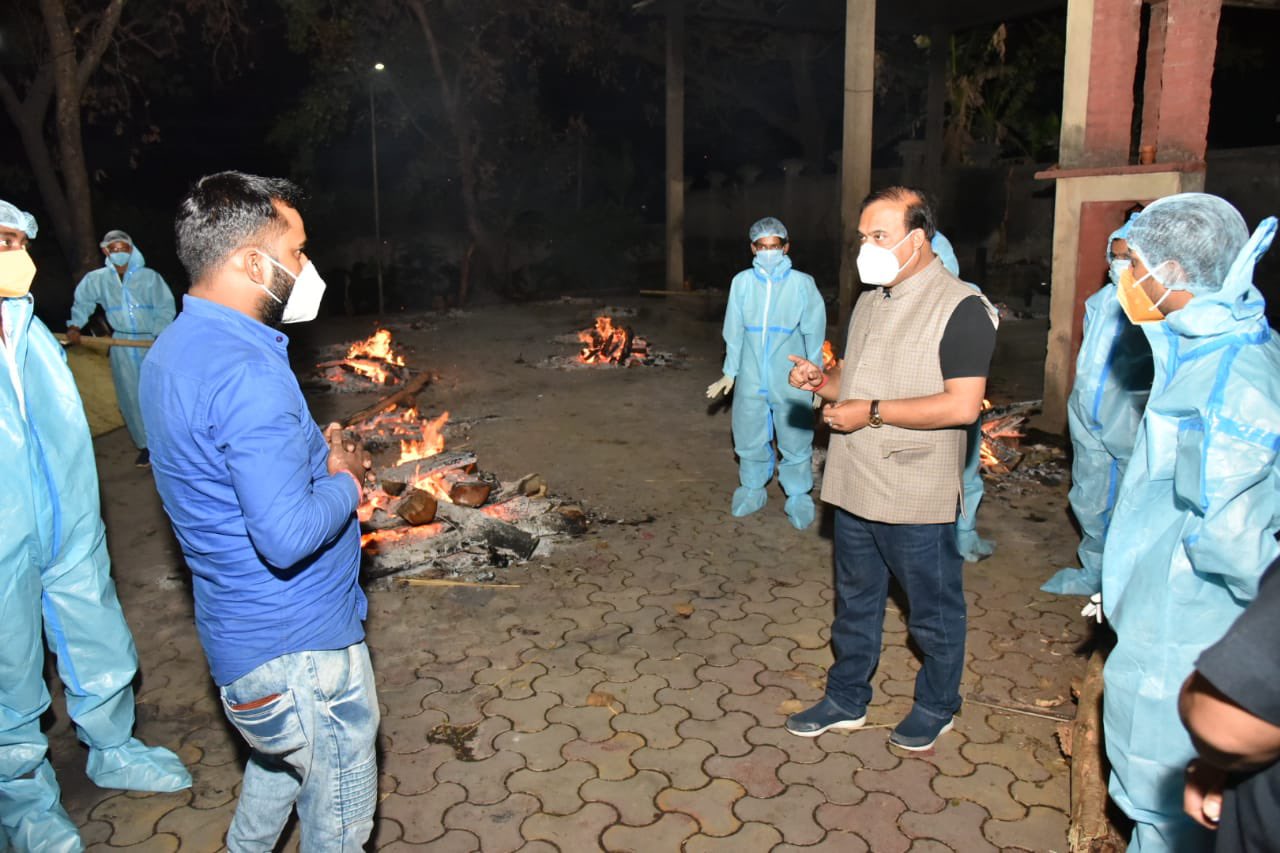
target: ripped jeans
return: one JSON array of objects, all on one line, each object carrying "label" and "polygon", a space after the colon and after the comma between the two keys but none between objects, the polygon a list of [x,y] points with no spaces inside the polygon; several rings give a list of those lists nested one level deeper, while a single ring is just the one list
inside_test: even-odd
[{"label": "ripped jeans", "polygon": [[373,673],[366,645],[362,642],[340,650],[290,653],[267,662],[220,689],[225,714],[253,750],[245,770],[242,790],[226,841],[230,853],[272,851],[295,804],[299,812],[302,851],[361,851],[372,831],[377,795],[376,736],[380,718]]}]

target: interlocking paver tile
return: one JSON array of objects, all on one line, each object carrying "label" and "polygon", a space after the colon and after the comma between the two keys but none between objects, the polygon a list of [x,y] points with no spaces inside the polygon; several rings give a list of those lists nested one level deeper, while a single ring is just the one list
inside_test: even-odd
[{"label": "interlocking paver tile", "polygon": [[656,699],[664,705],[678,706],[688,711],[689,716],[698,720],[715,720],[723,716],[724,711],[718,704],[719,698],[728,693],[729,688],[723,684],[712,682],[704,682],[692,689],[680,689],[664,688],[656,693]]},{"label": "interlocking paver tile", "polygon": [[594,766],[581,762],[570,761],[553,770],[548,771],[520,770],[510,776],[507,781],[507,788],[514,793],[525,793],[534,797],[541,803],[542,811],[552,814],[565,815],[578,811],[584,803],[578,791],[584,782],[597,776]]},{"label": "interlocking paver tile", "polygon": [[[535,646],[531,637],[519,635],[509,637],[501,643],[494,644],[491,639],[480,642],[468,649],[468,655],[486,659],[489,663],[489,668],[513,669],[520,665],[523,653]],[[564,623],[561,632],[548,632],[557,637],[574,624],[566,620],[557,620]]]},{"label": "interlocking paver tile", "polygon": [[853,833],[862,838],[870,849],[876,853],[904,853],[910,845],[910,841],[899,828],[898,819],[906,810],[906,805],[895,797],[881,793],[871,793],[861,802],[855,805],[822,804],[816,809],[815,816],[818,823],[829,830]]},{"label": "interlocking paver tile", "polygon": [[751,797],[764,798],[778,796],[786,787],[780,780],[777,772],[779,767],[789,761],[786,753],[775,747],[761,746],[740,757],[713,756],[704,763],[704,770],[714,777],[729,779],[740,783]]},{"label": "interlocking paver tile", "polygon": [[[739,660],[749,660],[759,662],[766,670],[774,672],[783,672],[792,670],[794,666],[790,656],[791,652],[796,648],[794,641],[783,638],[772,638],[761,644],[739,644],[734,646],[731,651]],[[761,676],[757,676],[757,682],[765,674],[761,672]]]},{"label": "interlocking paver tile", "polygon": [[961,749],[962,756],[976,765],[985,763],[1008,768],[1020,779],[1031,782],[1041,782],[1051,778],[1050,772],[1036,760],[1034,745],[1025,739],[1015,736],[1006,736],[1001,742],[988,744],[967,742]]},{"label": "interlocking paver tile", "polygon": [[743,610],[747,613],[759,613],[767,617],[771,624],[782,625],[794,623],[798,618],[795,613],[795,609],[801,605],[797,600],[789,598],[778,598],[770,600],[754,600],[744,603]]},{"label": "interlocking paver tile", "polygon": [[765,631],[769,636],[791,639],[802,649],[821,649],[828,646],[831,620],[829,616],[824,618],[816,617],[807,617],[798,619],[794,622],[783,624],[774,623],[766,626]]},{"label": "interlocking paver tile", "polygon": [[423,701],[426,712],[437,711],[443,714],[448,724],[456,726],[466,726],[477,724],[484,719],[482,708],[488,701],[498,695],[498,691],[492,687],[473,687],[467,691],[454,693],[438,691],[425,697]]},{"label": "interlocking paver tile", "polygon": [[441,685],[437,680],[428,678],[415,679],[412,683],[385,689],[379,685],[377,692],[377,697],[383,717],[406,717],[413,716],[421,712],[423,702],[426,696],[439,690]]},{"label": "interlocking paver tile", "polygon": [[489,659],[480,656],[472,657],[465,655],[456,660],[446,662],[442,661],[427,665],[419,669],[419,676],[434,679],[440,683],[440,691],[447,693],[457,693],[470,690],[475,687],[474,676],[491,665]]},{"label": "interlocking paver tile", "polygon": [[[625,645],[643,650],[650,660],[670,660],[685,656],[701,656],[701,652],[696,648],[696,644],[689,640],[682,631],[674,627],[667,627],[650,634],[634,635],[627,635],[623,641]],[[683,649],[676,647],[683,642],[687,644]]]},{"label": "interlocking paver tile", "polygon": [[838,753],[830,753],[819,762],[803,764],[790,760],[778,769],[778,778],[785,784],[808,785],[822,792],[827,802],[850,805],[858,803],[868,795],[855,781],[854,774],[860,767],[860,763],[851,756]]},{"label": "interlocking paver tile", "polygon": [[533,686],[539,692],[555,694],[561,698],[564,704],[572,706],[586,706],[590,694],[595,690],[595,686],[607,678],[603,670],[588,668],[557,674],[542,675],[534,681]]},{"label": "interlocking paver tile", "polygon": [[477,725],[469,729],[469,735],[466,741],[466,745],[470,750],[473,760],[483,760],[492,756],[498,751],[495,745],[495,741],[498,736],[506,732],[511,731],[513,727],[511,721],[504,717],[495,716],[486,718]]},{"label": "interlocking paver tile", "polygon": [[482,761],[465,761],[451,760],[437,769],[435,775],[438,783],[455,782],[467,790],[467,801],[474,805],[491,805],[502,801],[509,795],[505,782],[511,774],[525,767],[525,758],[518,753],[504,751]]},{"label": "interlocking paver tile", "polygon": [[1053,847],[1064,850],[1069,824],[1068,816],[1060,810],[1033,805],[1024,818],[1016,821],[1007,821],[996,819],[989,820],[983,827],[984,836],[1000,849],[1017,848],[1030,851],[1043,850]]},{"label": "interlocking paver tile", "polygon": [[594,767],[599,778],[607,780],[618,780],[625,779],[635,774],[636,769],[630,760],[632,753],[646,745],[641,737],[629,732],[621,732],[609,740],[596,743],[574,740],[565,744],[562,751],[566,760],[587,762]]},{"label": "interlocking paver tile", "polygon": [[658,772],[645,770],[623,780],[592,779],[583,784],[579,791],[580,796],[587,802],[601,802],[611,805],[618,813],[622,823],[634,826],[650,825],[662,816],[654,801],[659,792],[669,787],[669,781],[666,776]]},{"label": "interlocking paver tile", "polygon": [[420,751],[428,746],[427,734],[436,726],[449,720],[441,711],[431,710],[404,717],[394,716],[384,716],[379,727],[379,737],[386,752],[406,754]]},{"label": "interlocking paver tile", "polygon": [[794,666],[799,667],[808,665],[815,667],[824,672],[828,670],[834,661],[833,654],[828,644],[818,648],[806,648],[798,647],[790,652],[789,656]]},{"label": "interlocking paver tile", "polygon": [[[794,599],[801,604],[809,606],[818,606],[828,603],[830,594],[830,585],[828,581],[808,580],[795,581],[787,580],[776,580],[772,591],[774,596],[780,598],[784,597]],[[828,570],[824,566],[824,572]]]},{"label": "interlocking paver tile", "polygon": [[643,606],[639,604],[639,599],[646,595],[648,591],[642,588],[627,588],[612,590],[605,590],[589,595],[589,599],[595,603],[605,603],[611,605],[614,610],[609,613],[605,614],[606,621],[609,616],[615,613],[632,612],[639,610]]},{"label": "interlocking paver tile", "polygon": [[404,796],[411,796],[429,791],[435,787],[435,771],[443,764],[454,759],[453,748],[443,744],[428,744],[426,749],[407,754],[384,753],[379,763],[380,776],[394,780],[394,791]]},{"label": "interlocking paver tile", "polygon": [[643,827],[633,827],[616,824],[606,830],[602,839],[604,849],[613,853],[652,853],[681,850],[684,840],[698,832],[698,825],[692,817],[681,813],[667,813],[655,822]]},{"label": "interlocking paver tile", "polygon": [[573,814],[561,816],[539,813],[526,818],[521,827],[522,835],[529,840],[544,840],[553,844],[562,851],[585,851],[599,849],[601,845],[601,837],[606,829],[617,821],[618,815],[615,809],[603,803],[589,803]]},{"label": "interlocking paver tile", "polygon": [[189,804],[193,809],[219,809],[234,801],[236,787],[243,775],[242,769],[237,762],[210,766],[201,764],[187,766],[193,777],[192,798]]},{"label": "interlocking paver tile", "polygon": [[1026,806],[1042,805],[1051,807],[1061,807],[1069,802],[1069,773],[1056,773],[1052,778],[1041,783],[1034,783],[1017,780],[1012,784],[1011,793],[1015,800]]},{"label": "interlocking paver tile", "polygon": [[466,802],[468,792],[461,786],[451,782],[434,787],[430,793],[407,797],[401,794],[387,794],[378,806],[379,817],[389,818],[399,824],[403,832],[400,840],[413,844],[423,844],[445,835],[444,813],[459,803]]},{"label": "interlocking paver tile", "polygon": [[499,802],[486,805],[477,805],[472,801],[456,804],[444,814],[444,825],[450,829],[463,830],[472,833],[477,837],[480,849],[490,853],[513,853],[523,847],[525,842],[520,830],[523,821],[538,811],[540,805],[535,797],[525,794],[512,794]]},{"label": "interlocking paver tile", "polygon": [[783,751],[792,763],[811,764],[822,761],[829,753],[818,744],[816,739],[795,736],[783,728],[773,728],[756,725],[747,730],[744,737],[751,745],[771,745]]},{"label": "interlocking paver tile", "polygon": [[740,756],[750,751],[752,746],[744,737],[745,731],[758,724],[754,716],[741,712],[724,713],[719,719],[707,721],[689,719],[678,725],[678,733],[685,738],[701,739],[713,745],[717,754],[725,756]]},{"label": "interlocking paver tile", "polygon": [[563,698],[552,692],[537,692],[527,698],[513,700],[499,697],[490,700],[481,709],[486,716],[501,716],[511,721],[514,730],[522,732],[539,732],[548,725],[546,714],[549,709],[563,704]]},{"label": "interlocking paver tile", "polygon": [[1026,815],[1026,806],[1014,799],[1010,789],[1015,780],[1014,775],[1007,769],[987,764],[977,766],[973,774],[965,777],[937,776],[932,782],[933,788],[939,796],[951,800],[967,800],[982,806],[994,818],[1001,820],[1017,820]]},{"label": "interlocking paver tile", "polygon": [[[82,842],[86,849],[90,849],[95,845],[107,845],[114,829],[110,823],[104,820],[92,820],[79,826],[79,832]],[[229,814],[223,820],[223,832],[229,823]]]},{"label": "interlocking paver tile", "polygon": [[865,841],[856,834],[836,831],[829,831],[818,844],[801,846],[785,843],[773,847],[770,853],[862,853],[869,850]]},{"label": "interlocking paver tile", "polygon": [[968,742],[975,743],[997,743],[1003,736],[1003,732],[993,728],[989,723],[989,717],[994,713],[974,704],[970,703],[965,705],[956,720],[956,730],[962,732]]},{"label": "interlocking paver tile", "polygon": [[479,672],[475,675],[476,684],[492,686],[503,698],[515,700],[527,698],[533,694],[532,680],[546,674],[546,668],[539,663],[526,661],[509,668],[505,667],[493,666]]},{"label": "interlocking paver tile", "polygon": [[627,647],[609,653],[589,652],[577,659],[580,666],[593,668],[602,671],[610,681],[631,681],[638,677],[637,665],[648,656],[641,648]]},{"label": "interlocking paver tile", "polygon": [[697,672],[698,677],[704,681],[724,684],[732,692],[739,695],[749,695],[761,692],[761,687],[755,680],[755,676],[764,669],[764,664],[753,660],[741,660],[727,666],[713,665],[702,666]]},{"label": "interlocking paver tile", "polygon": [[702,853],[706,851],[726,851],[726,853],[738,853],[749,850],[770,850],[783,840],[781,834],[774,827],[763,824],[753,823],[744,825],[730,837],[717,837],[706,834],[695,835],[686,841],[684,850],[688,853]]},{"label": "interlocking paver tile", "polygon": [[206,766],[231,765],[239,767],[241,762],[236,741],[232,739],[223,727],[211,727],[195,729],[184,738],[184,745],[189,744],[199,749],[201,753],[199,763]]},{"label": "interlocking paver tile", "polygon": [[[602,616],[600,625],[583,629],[575,629],[564,634],[562,639],[564,643],[574,645],[585,645],[587,650],[606,654],[619,650],[622,643],[622,638],[630,635],[630,628],[627,624],[605,623]],[[610,608],[607,612],[614,612]]]},{"label": "interlocking paver tile", "polygon": [[817,807],[825,802],[823,794],[817,789],[802,785],[790,785],[780,795],[769,798],[746,797],[738,801],[734,808],[736,815],[745,823],[758,822],[772,826],[780,831],[785,841],[792,844],[809,845],[819,843],[827,830],[816,822],[815,813]]},{"label": "interlocking paver tile", "polygon": [[823,734],[817,739],[820,746],[826,751],[843,753],[856,757],[865,768],[878,771],[889,771],[899,766],[904,759],[889,747],[888,735],[893,723],[870,723],[862,729],[846,733],[834,731]]},{"label": "interlocking paver tile", "polygon": [[523,661],[537,662],[546,668],[547,674],[540,678],[553,678],[577,673],[581,668],[577,661],[584,654],[592,650],[590,646],[583,642],[566,642],[551,648],[533,648],[523,654]]},{"label": "interlocking paver tile", "polygon": [[900,816],[899,823],[904,833],[911,838],[929,838],[942,842],[952,849],[975,853],[997,849],[987,841],[982,832],[983,824],[989,820],[989,814],[978,805],[968,802],[953,802],[937,813],[924,815],[909,811]]},{"label": "interlocking paver tile", "polygon": [[738,659],[733,655],[732,648],[740,642],[734,634],[718,634],[707,640],[684,637],[675,643],[676,650],[681,654],[690,653],[702,656],[706,660],[708,665],[714,667],[727,667],[736,663]]},{"label": "interlocking paver tile", "polygon": [[697,820],[700,834],[718,837],[733,835],[742,824],[733,812],[734,803],[746,795],[745,789],[738,783],[725,779],[713,779],[708,785],[695,791],[669,788],[658,794],[657,804],[663,811],[686,813]]},{"label": "interlocking paver tile", "polygon": [[615,696],[620,704],[619,710],[624,710],[633,714],[645,714],[655,712],[660,706],[655,697],[657,692],[667,686],[663,679],[655,675],[644,675],[625,682],[613,681],[602,681],[595,686],[594,691]]},{"label": "interlocking paver tile", "polygon": [[645,714],[622,713],[613,719],[612,726],[617,732],[631,732],[639,735],[647,746],[666,749],[676,746],[682,739],[677,733],[678,724],[690,716],[689,710],[675,705],[665,704],[653,713]]},{"label": "interlocking paver tile", "polygon": [[597,742],[607,740],[615,735],[615,731],[612,725],[612,720],[619,712],[618,708],[598,707],[575,707],[563,705],[548,710],[547,715],[548,722],[565,724],[576,730],[578,739],[589,742]]},{"label": "interlocking paver tile", "polygon": [[524,755],[528,769],[544,771],[558,768],[565,760],[561,754],[562,747],[577,737],[576,731],[567,725],[559,724],[551,724],[540,732],[530,733],[510,731],[499,735],[495,742],[495,747],[500,750],[511,750]]},{"label": "interlocking paver tile", "polygon": [[655,675],[663,679],[669,688],[683,690],[695,688],[702,683],[695,673],[706,662],[700,655],[686,654],[670,659],[656,659],[648,657],[638,663],[636,667],[638,673],[642,675],[649,674]]},{"label": "interlocking paver tile", "polygon": [[711,780],[703,770],[703,765],[707,758],[716,753],[715,747],[708,742],[686,736],[685,740],[672,749],[657,749],[646,747],[636,751],[631,758],[632,765],[639,770],[650,769],[663,773],[670,779],[673,787],[684,789],[692,789],[704,787]]},{"label": "interlocking paver tile", "polygon": [[754,695],[746,696],[731,694],[721,698],[720,705],[726,711],[744,711],[753,715],[759,724],[768,727],[782,727],[787,717],[795,711],[789,709],[794,699],[794,694],[778,686],[771,686],[760,691]]},{"label": "interlocking paver tile", "polygon": [[908,758],[890,772],[879,772],[862,768],[854,773],[854,782],[868,792],[875,791],[890,794],[905,803],[910,810],[924,814],[932,814],[946,807],[946,801],[937,795],[929,784],[937,774],[937,769],[926,762]]},{"label": "interlocking paver tile", "polygon": [[953,853],[952,848],[942,843],[932,839],[917,839],[910,847],[908,853]]},{"label": "interlocking paver tile", "polygon": [[664,628],[678,628],[687,638],[698,641],[706,641],[715,635],[716,631],[712,629],[711,624],[717,621],[719,617],[711,610],[694,610],[689,604],[690,612],[687,616],[678,612],[666,611],[657,621],[658,626]]},{"label": "interlocking paver tile", "polygon": [[973,773],[975,765],[963,756],[962,750],[968,741],[963,733],[954,731],[939,739],[933,749],[914,754],[915,759],[932,764],[942,774],[955,777],[964,777]]},{"label": "interlocking paver tile", "polygon": [[[156,826],[156,832],[162,834],[167,833],[172,837],[180,840],[180,848],[185,851],[201,851],[201,853],[216,853],[223,848],[223,842],[228,829],[231,815],[224,810],[213,811],[185,808],[178,808],[168,813],[159,820]],[[82,832],[82,841],[86,842]]]},{"label": "interlocking paver tile", "polygon": [[97,804],[90,812],[91,819],[109,822],[114,828],[109,842],[114,846],[125,846],[142,843],[155,834],[158,821],[173,810],[185,807],[192,800],[189,790],[170,794],[146,794],[127,792],[111,796]]}]

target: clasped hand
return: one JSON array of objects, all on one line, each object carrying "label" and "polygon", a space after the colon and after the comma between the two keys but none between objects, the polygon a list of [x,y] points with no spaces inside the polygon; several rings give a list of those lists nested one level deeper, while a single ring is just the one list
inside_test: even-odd
[{"label": "clasped hand", "polygon": [[325,431],[325,438],[329,445],[328,470],[331,475],[341,471],[346,471],[356,479],[357,483],[363,486],[372,475],[372,460],[371,455],[351,439],[344,435],[341,425],[335,422],[330,424]]}]

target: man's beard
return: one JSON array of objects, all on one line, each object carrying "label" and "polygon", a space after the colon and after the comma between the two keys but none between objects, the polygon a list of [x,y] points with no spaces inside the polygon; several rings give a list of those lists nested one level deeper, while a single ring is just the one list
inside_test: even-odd
[{"label": "man's beard", "polygon": [[294,283],[278,270],[273,268],[271,280],[266,286],[269,291],[275,295],[275,299],[263,292],[260,310],[262,322],[269,327],[278,328],[282,325],[283,314]]}]

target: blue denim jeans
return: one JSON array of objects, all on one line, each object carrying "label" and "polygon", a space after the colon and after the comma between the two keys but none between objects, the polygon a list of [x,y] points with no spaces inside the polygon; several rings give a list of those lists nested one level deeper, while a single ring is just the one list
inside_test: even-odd
[{"label": "blue denim jeans", "polygon": [[372,832],[377,795],[376,736],[380,718],[372,669],[366,645],[362,642],[340,650],[292,653],[272,660],[220,689],[225,713],[252,749],[239,799],[226,842],[230,852],[272,851],[295,804],[298,808],[302,851],[360,851]]},{"label": "blue denim jeans", "polygon": [[835,575],[836,613],[831,632],[835,660],[828,673],[826,694],[849,713],[862,713],[872,697],[870,680],[877,667],[881,649],[882,631],[890,574],[896,578],[908,598],[908,631],[925,656],[915,684],[915,708],[936,718],[948,718],[960,708],[959,686],[963,669],[966,626],[966,607],[962,583],[963,562],[955,544],[955,524],[897,524],[869,521],[836,507],[835,524]]}]

